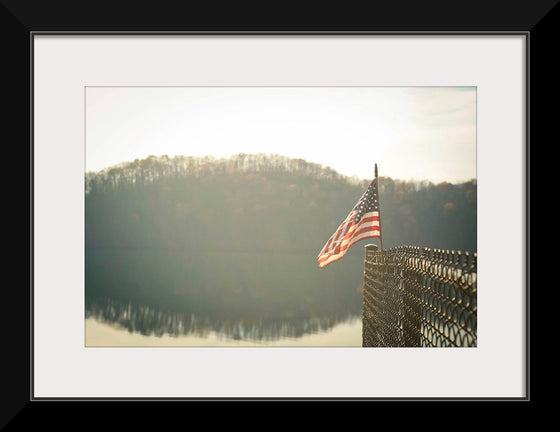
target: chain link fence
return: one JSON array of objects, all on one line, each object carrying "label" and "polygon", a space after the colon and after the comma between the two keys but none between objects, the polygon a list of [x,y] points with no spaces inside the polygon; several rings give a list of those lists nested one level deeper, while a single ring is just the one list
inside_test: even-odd
[{"label": "chain link fence", "polygon": [[411,246],[403,246],[379,251],[376,245],[366,245],[363,298],[363,323],[362,338],[364,347],[477,347],[477,272],[476,253],[448,251]]}]

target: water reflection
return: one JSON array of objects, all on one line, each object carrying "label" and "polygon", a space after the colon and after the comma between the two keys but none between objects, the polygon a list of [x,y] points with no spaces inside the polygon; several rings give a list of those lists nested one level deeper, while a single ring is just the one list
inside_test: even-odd
[{"label": "water reflection", "polygon": [[86,248],[86,318],[113,324],[132,333],[160,337],[166,335],[176,336],[193,335],[205,337],[211,333],[218,334],[233,340],[271,341],[325,332],[338,324],[361,316],[363,273],[363,257],[360,250],[337,263],[336,269],[319,269],[313,256],[298,254],[259,254],[255,253],[233,254],[205,251],[189,252],[141,249],[134,250]]},{"label": "water reflection", "polygon": [[325,332],[337,325],[357,318],[355,314],[348,312],[346,314],[326,317],[320,317],[281,319],[275,319],[259,317],[235,320],[206,317],[198,317],[191,313],[180,313],[168,311],[145,305],[137,305],[110,300],[103,301],[87,301],[86,306],[86,319],[92,318],[98,321],[115,325],[130,332],[154,337],[192,335],[200,337],[208,337],[212,332],[232,340],[256,341],[260,343],[288,339],[300,338],[305,335]]}]

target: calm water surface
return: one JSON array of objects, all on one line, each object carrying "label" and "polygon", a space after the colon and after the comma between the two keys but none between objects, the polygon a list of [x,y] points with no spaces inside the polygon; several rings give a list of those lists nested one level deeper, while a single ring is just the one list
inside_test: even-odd
[{"label": "calm water surface", "polygon": [[86,301],[85,306],[86,346],[361,346],[361,318],[363,271],[363,256],[359,254],[346,257],[331,268],[319,269],[313,256],[306,254],[259,254],[255,253],[229,254],[221,252],[185,252],[142,249],[129,250],[90,248],[86,250]]},{"label": "calm water surface", "polygon": [[168,334],[159,335],[133,332],[114,324],[107,323],[95,318],[87,318],[85,322],[85,346],[90,347],[109,347],[113,346],[128,347],[154,347],[158,346],[189,347],[210,347],[214,346],[243,347],[251,346],[258,347],[331,347],[335,346],[342,347],[362,347],[362,327],[361,318],[355,317],[345,322],[339,323],[330,329],[318,331],[314,333],[306,334],[300,337],[286,337],[270,340],[252,340],[234,339],[214,331],[208,331],[203,334],[172,335]]}]

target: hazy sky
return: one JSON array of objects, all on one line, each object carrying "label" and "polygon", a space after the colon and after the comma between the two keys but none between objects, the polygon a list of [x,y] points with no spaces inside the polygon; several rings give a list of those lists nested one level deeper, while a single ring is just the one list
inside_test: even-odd
[{"label": "hazy sky", "polygon": [[342,174],[367,179],[374,176],[374,164],[378,163],[379,175],[406,180],[410,179],[457,182],[476,178],[476,88],[471,87],[148,87],[87,87],[86,92],[86,170],[96,171],[121,162],[144,158],[150,155],[211,155],[219,158],[238,153],[276,153],[329,166]]}]

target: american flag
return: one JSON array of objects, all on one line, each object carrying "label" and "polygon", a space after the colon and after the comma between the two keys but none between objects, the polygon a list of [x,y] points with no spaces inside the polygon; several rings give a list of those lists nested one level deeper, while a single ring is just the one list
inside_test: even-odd
[{"label": "american flag", "polygon": [[351,246],[362,239],[381,236],[380,225],[377,181],[377,177],[371,183],[366,191],[338,229],[331,237],[318,255],[318,264],[322,268],[344,256]]}]

